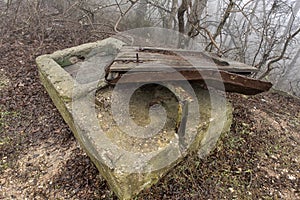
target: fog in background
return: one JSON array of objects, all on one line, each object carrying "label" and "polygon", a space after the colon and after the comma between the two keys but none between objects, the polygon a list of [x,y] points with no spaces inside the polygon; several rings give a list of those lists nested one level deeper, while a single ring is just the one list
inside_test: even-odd
[{"label": "fog in background", "polygon": [[[16,13],[15,23],[19,20],[23,23],[29,23],[21,20],[22,12],[27,12],[33,23],[37,23],[45,32],[50,31],[57,26],[64,26],[65,22],[76,24],[92,30],[94,34],[109,29],[111,33],[140,27],[158,26],[182,32],[191,38],[196,39],[202,43],[205,50],[257,67],[261,71],[253,75],[256,79],[266,79],[272,82],[275,88],[300,97],[300,71],[299,22],[300,1],[282,0],[193,0],[141,0],[137,1],[119,0],[54,0],[2,0],[0,4],[2,20],[9,13]],[[34,18],[45,18],[45,16],[52,20],[40,21]],[[188,46],[189,39],[186,43]]]}]

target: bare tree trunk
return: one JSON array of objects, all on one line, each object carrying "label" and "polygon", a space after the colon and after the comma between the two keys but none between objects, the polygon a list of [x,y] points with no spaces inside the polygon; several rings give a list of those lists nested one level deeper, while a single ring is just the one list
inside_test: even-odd
[{"label": "bare tree trunk", "polygon": [[[252,63],[252,65],[258,67],[256,68],[261,69],[262,65],[265,64],[266,59],[264,58],[262,58],[260,62],[258,64],[254,64],[256,63],[256,60],[260,53],[265,40],[265,34],[266,36],[268,31],[267,29],[269,21],[271,17],[271,15],[273,11],[273,6],[272,8],[269,12],[268,14],[267,11],[266,4],[265,0],[263,2],[263,29],[260,41],[258,47],[258,48],[254,56]],[[263,56],[268,56],[266,52],[265,51]],[[255,76],[257,75],[256,73]]]},{"label": "bare tree trunk", "polygon": [[145,26],[145,22],[147,10],[147,1],[145,0],[139,0],[136,11],[135,16],[136,17],[135,22],[137,27],[143,27]]},{"label": "bare tree trunk", "polygon": [[182,3],[178,10],[178,20],[179,28],[179,32],[183,34],[185,33],[185,21],[184,16],[188,8],[189,0],[182,0]]},{"label": "bare tree trunk", "polygon": [[300,1],[298,1],[300,0],[296,1],[295,6],[293,7],[291,15],[286,29],[284,35],[290,34],[289,33],[290,31],[292,26],[293,26],[295,19],[300,9]]},{"label": "bare tree trunk", "polygon": [[200,21],[200,18],[207,4],[207,0],[195,0],[193,5],[191,2],[190,15],[188,17],[188,21],[187,26],[188,36],[192,36],[195,35],[195,31],[197,32],[194,27],[198,25]]},{"label": "bare tree trunk", "polygon": [[[255,14],[254,14],[258,7],[259,1],[260,0],[256,0],[258,1],[255,1],[254,5],[252,9],[252,12],[250,14],[250,18],[248,22],[247,28],[245,32],[245,37],[243,45],[243,52],[246,58],[246,54],[247,53],[248,49],[249,36],[251,32],[251,27],[253,26],[252,23],[255,16]],[[244,62],[246,62],[246,59],[245,60]]]},{"label": "bare tree trunk", "polygon": [[288,69],[286,69],[284,73],[280,76],[285,79],[292,77],[292,74],[290,72],[294,70],[292,69],[296,69],[298,67],[297,62],[300,57],[300,47],[297,51],[297,52],[293,59],[289,65]]},{"label": "bare tree trunk", "polygon": [[[291,63],[289,64],[288,69],[285,69],[285,72],[282,74],[280,76],[277,80],[276,84],[275,86],[279,89],[285,91],[294,93],[294,95],[300,95],[299,91],[299,87],[297,84],[299,83],[300,79],[300,75],[298,70],[297,69],[298,67],[297,62],[299,61],[300,53],[300,47],[297,51],[297,52]],[[293,86],[294,85],[297,87],[293,88]]]},{"label": "bare tree trunk", "polygon": [[[230,0],[230,1],[222,18],[221,22],[220,22],[214,35],[213,36],[213,40],[217,40],[216,39],[221,33],[222,29],[223,29],[225,24],[231,13],[231,12],[235,5],[235,0]],[[212,41],[211,44],[210,42],[208,46],[207,44],[206,50],[207,50],[211,51],[213,46]]]},{"label": "bare tree trunk", "polygon": [[185,19],[184,17],[187,10],[188,10],[189,0],[182,0],[182,3],[178,10],[178,25],[179,31],[181,34],[179,38],[178,45],[179,48],[184,48],[185,44],[185,38],[183,34],[185,34]]},{"label": "bare tree trunk", "polygon": [[[178,8],[178,0],[172,0],[172,5],[171,12],[166,24],[166,28],[171,29],[173,27],[175,30],[176,24],[176,15]],[[174,22],[174,26],[173,24]]]}]

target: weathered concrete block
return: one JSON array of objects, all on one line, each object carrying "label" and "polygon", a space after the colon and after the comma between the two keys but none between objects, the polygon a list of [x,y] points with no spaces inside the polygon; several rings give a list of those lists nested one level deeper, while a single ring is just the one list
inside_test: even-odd
[{"label": "weathered concrete block", "polygon": [[[204,90],[196,83],[191,85],[196,97],[190,99],[179,92],[180,88],[167,82],[164,87],[155,85],[144,86],[134,91],[128,105],[131,120],[140,126],[134,128],[126,123],[118,124],[115,119],[116,115],[122,115],[127,109],[123,110],[123,102],[114,102],[115,97],[120,93],[130,93],[130,87],[126,86],[117,91],[112,87],[107,85],[103,78],[103,71],[105,67],[102,63],[109,63],[124,44],[119,40],[111,38],[105,40],[76,47],[41,56],[36,59],[41,80],[47,91],[66,122],[70,127],[75,136],[108,183],[111,188],[120,199],[130,199],[144,189],[154,184],[191,152],[198,152],[200,156],[205,156],[214,146],[221,133],[230,130],[232,108],[217,92]],[[185,131],[180,134],[175,133],[179,114],[177,109],[181,98],[188,99],[188,110],[181,111],[187,116]],[[162,129],[152,136],[140,137],[139,133],[143,136],[143,127],[154,127],[161,125],[161,108],[154,105],[159,105],[165,108],[165,117]],[[112,110],[113,104],[117,104],[120,108],[116,114]]]}]

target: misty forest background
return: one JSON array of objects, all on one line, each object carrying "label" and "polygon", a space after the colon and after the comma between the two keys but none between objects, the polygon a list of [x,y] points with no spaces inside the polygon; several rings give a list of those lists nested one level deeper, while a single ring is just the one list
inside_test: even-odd
[{"label": "misty forest background", "polygon": [[74,31],[83,29],[95,38],[102,39],[103,32],[109,36],[117,32],[140,27],[161,27],[175,30],[185,34],[189,37],[190,41],[194,40],[202,44],[205,50],[257,67],[261,71],[253,75],[256,79],[266,79],[272,82],[275,88],[300,97],[300,50],[299,46],[300,36],[299,15],[300,1],[294,0],[103,0],[99,1],[93,0],[0,0],[0,25],[7,28],[0,30],[0,35],[20,33],[29,40],[38,41],[42,44],[50,36],[58,33],[63,34],[62,29],[68,29],[70,34]]}]

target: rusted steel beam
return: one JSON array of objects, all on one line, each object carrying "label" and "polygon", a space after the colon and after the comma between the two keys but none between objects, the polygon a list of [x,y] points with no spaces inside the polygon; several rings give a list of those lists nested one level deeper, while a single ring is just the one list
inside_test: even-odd
[{"label": "rusted steel beam", "polygon": [[109,83],[114,84],[119,83],[123,84],[130,83],[151,83],[155,82],[176,81],[183,81],[185,80],[198,82],[203,83],[204,87],[212,87],[216,89],[221,90],[225,89],[228,92],[232,92],[244,94],[249,95],[253,95],[264,92],[268,91],[273,85],[269,82],[257,80],[244,76],[236,74],[223,71],[209,70],[184,70],[180,72],[183,77],[178,76],[178,71],[170,72],[163,72],[165,71],[157,72],[140,72],[120,74],[117,78],[109,81]]}]

